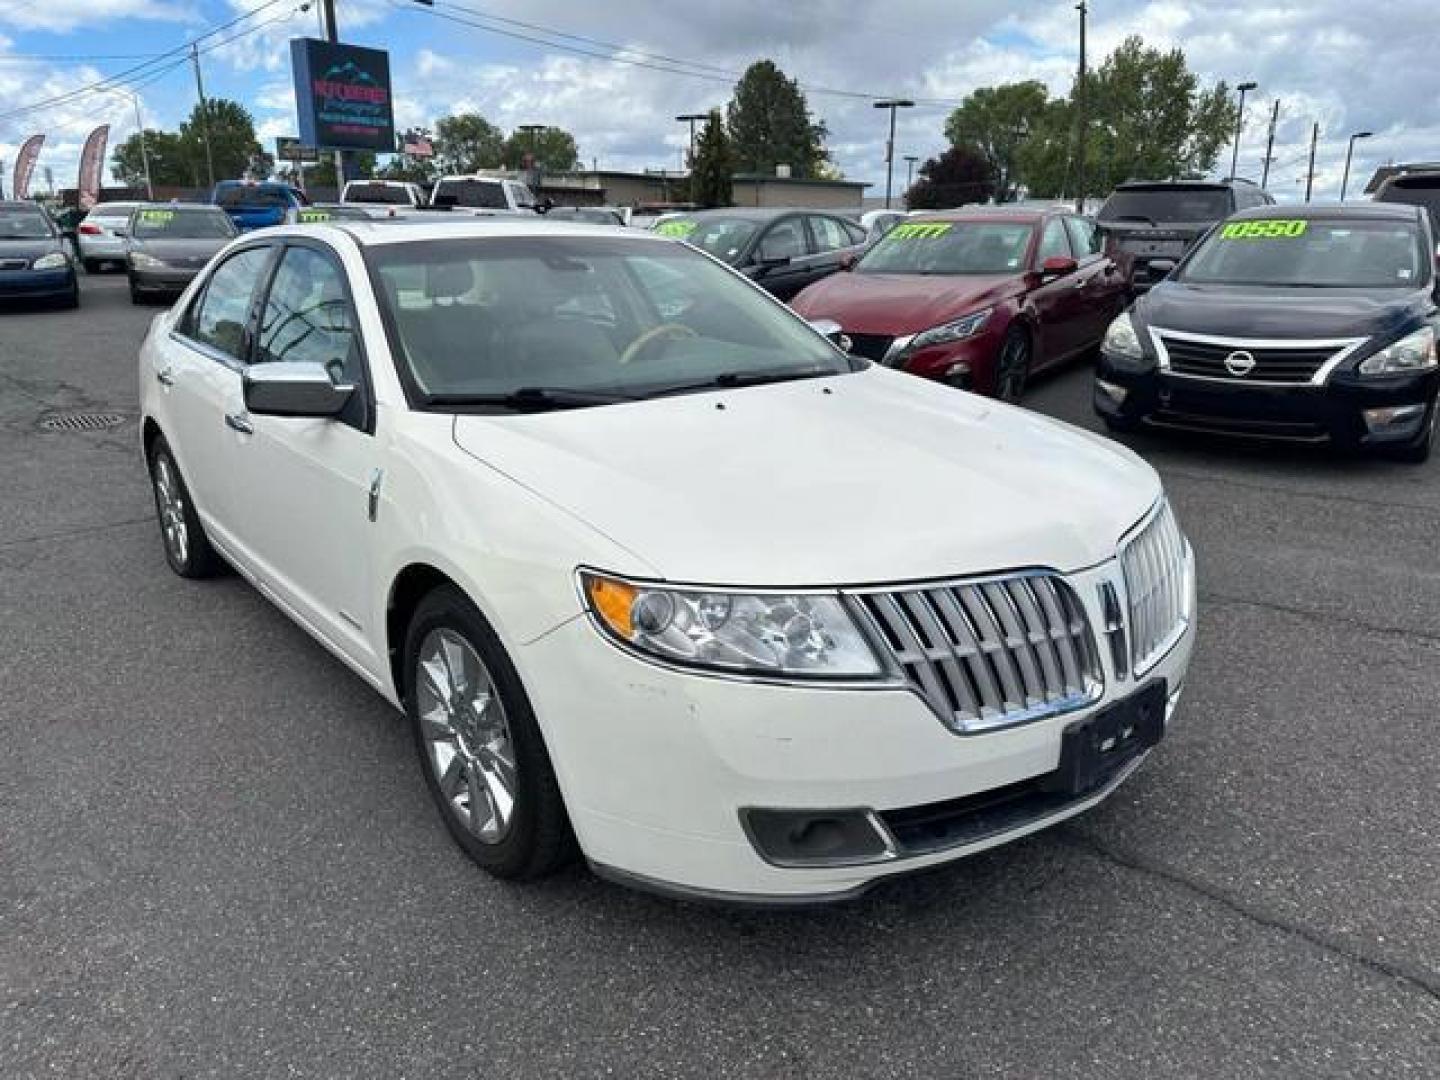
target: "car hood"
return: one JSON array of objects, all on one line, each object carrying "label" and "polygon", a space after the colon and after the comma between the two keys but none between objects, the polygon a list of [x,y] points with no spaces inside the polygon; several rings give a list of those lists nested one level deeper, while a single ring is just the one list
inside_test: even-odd
[{"label": "car hood", "polygon": [[899,335],[912,333],[944,323],[1021,291],[1021,278],[1017,275],[987,276],[964,276],[838,273],[809,286],[790,305],[806,319],[834,319],[847,331],[856,333]]},{"label": "car hood", "polygon": [[1222,336],[1252,338],[1350,338],[1395,335],[1422,319],[1429,303],[1425,291],[1396,289],[1268,288],[1249,286],[1205,285],[1168,281],[1160,283],[1137,302],[1135,310],[1141,321],[1153,327]]},{"label": "car hood", "polygon": [[23,259],[31,261],[44,255],[63,250],[59,240],[52,238],[18,240],[0,239],[0,261]]},{"label": "car hood", "polygon": [[1022,567],[1083,568],[1114,556],[1118,539],[1160,497],[1159,479],[1150,467],[1120,445],[1032,413],[875,366],[857,374],[525,416],[459,416],[453,427],[460,448],[632,551],[658,575],[673,581],[738,586],[834,586],[932,579]]},{"label": "car hood", "polygon": [[201,266],[231,241],[233,237],[215,239],[132,239],[130,244],[131,250],[142,251],[156,258],[181,266],[190,265]]}]

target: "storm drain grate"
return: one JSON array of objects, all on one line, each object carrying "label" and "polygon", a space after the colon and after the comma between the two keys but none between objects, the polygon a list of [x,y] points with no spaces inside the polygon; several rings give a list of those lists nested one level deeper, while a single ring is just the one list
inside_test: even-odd
[{"label": "storm drain grate", "polygon": [[125,415],[110,413],[65,413],[46,416],[40,422],[40,427],[46,431],[63,432],[104,430],[116,427],[124,423],[126,419]]}]

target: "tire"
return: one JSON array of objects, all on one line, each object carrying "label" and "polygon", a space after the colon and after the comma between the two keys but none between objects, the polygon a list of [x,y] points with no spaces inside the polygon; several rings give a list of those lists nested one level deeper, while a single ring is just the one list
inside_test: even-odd
[{"label": "tire", "polygon": [[87,258],[83,260],[84,271],[88,274],[97,275],[102,272],[103,262],[97,259]]},{"label": "tire", "polygon": [[1022,400],[1030,372],[1031,354],[1031,339],[1027,330],[1020,326],[1013,326],[1007,331],[995,361],[995,397],[1010,404],[1017,404]]},{"label": "tire", "polygon": [[80,308],[80,292],[77,283],[72,289],[70,293],[63,298],[60,303],[61,308],[67,310],[74,310]]},{"label": "tire", "polygon": [[145,305],[146,299],[136,286],[132,280],[129,285],[129,292],[130,300],[133,305]]},{"label": "tire", "polygon": [[163,438],[156,438],[149,455],[149,469],[163,545],[167,561],[174,572],[183,578],[198,579],[214,576],[222,566],[220,558],[211,545],[194,509],[193,501],[167,444]]},{"label": "tire", "polygon": [[1140,426],[1138,421],[1131,419],[1114,417],[1102,415],[1101,419],[1109,432],[1117,434],[1124,434],[1133,433],[1139,430]]},{"label": "tire", "polygon": [[[548,874],[572,859],[575,845],[564,804],[538,723],[518,675],[493,630],[468,598],[454,586],[440,586],[421,600],[407,631],[404,650],[405,705],[426,785],[453,839],[472,860],[496,878],[527,881]],[[506,797],[510,798],[510,816],[503,814]],[[482,817],[470,812],[478,801]]]}]

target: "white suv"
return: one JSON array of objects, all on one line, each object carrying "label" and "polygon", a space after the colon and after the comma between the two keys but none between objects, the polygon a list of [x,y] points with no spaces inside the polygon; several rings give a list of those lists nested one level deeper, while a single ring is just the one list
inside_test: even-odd
[{"label": "white suv", "polygon": [[468,210],[507,211],[536,211],[538,204],[536,198],[526,184],[512,179],[477,176],[446,176],[437,181],[431,193],[431,206]]},{"label": "white suv", "polygon": [[410,182],[371,179],[348,181],[342,192],[340,202],[344,204],[357,204],[396,207],[420,208],[426,205],[425,194],[420,185]]},{"label": "white suv", "polygon": [[410,719],[425,779],[446,827],[473,860],[500,877],[529,878],[557,866],[575,846],[598,872],[630,884],[688,895],[783,903],[847,897],[882,878],[973,853],[1071,817],[1107,797],[1159,741],[1184,684],[1195,624],[1195,561],[1152,469],[1122,446],[1032,414],[852,358],[740,275],[682,243],[652,234],[567,224],[408,221],[280,227],[237,240],[151,329],[138,358],[143,440],[168,562],[179,575],[201,577],[227,561]]}]

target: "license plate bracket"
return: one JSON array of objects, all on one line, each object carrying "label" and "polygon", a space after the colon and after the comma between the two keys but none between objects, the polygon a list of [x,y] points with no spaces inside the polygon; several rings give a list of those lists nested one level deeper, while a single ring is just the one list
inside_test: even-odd
[{"label": "license plate bracket", "polygon": [[1127,697],[1067,726],[1063,732],[1059,767],[1046,781],[1044,789],[1073,796],[1082,796],[1103,787],[1129,762],[1159,743],[1164,734],[1166,705],[1168,700],[1167,684],[1163,678],[1151,681]]}]

